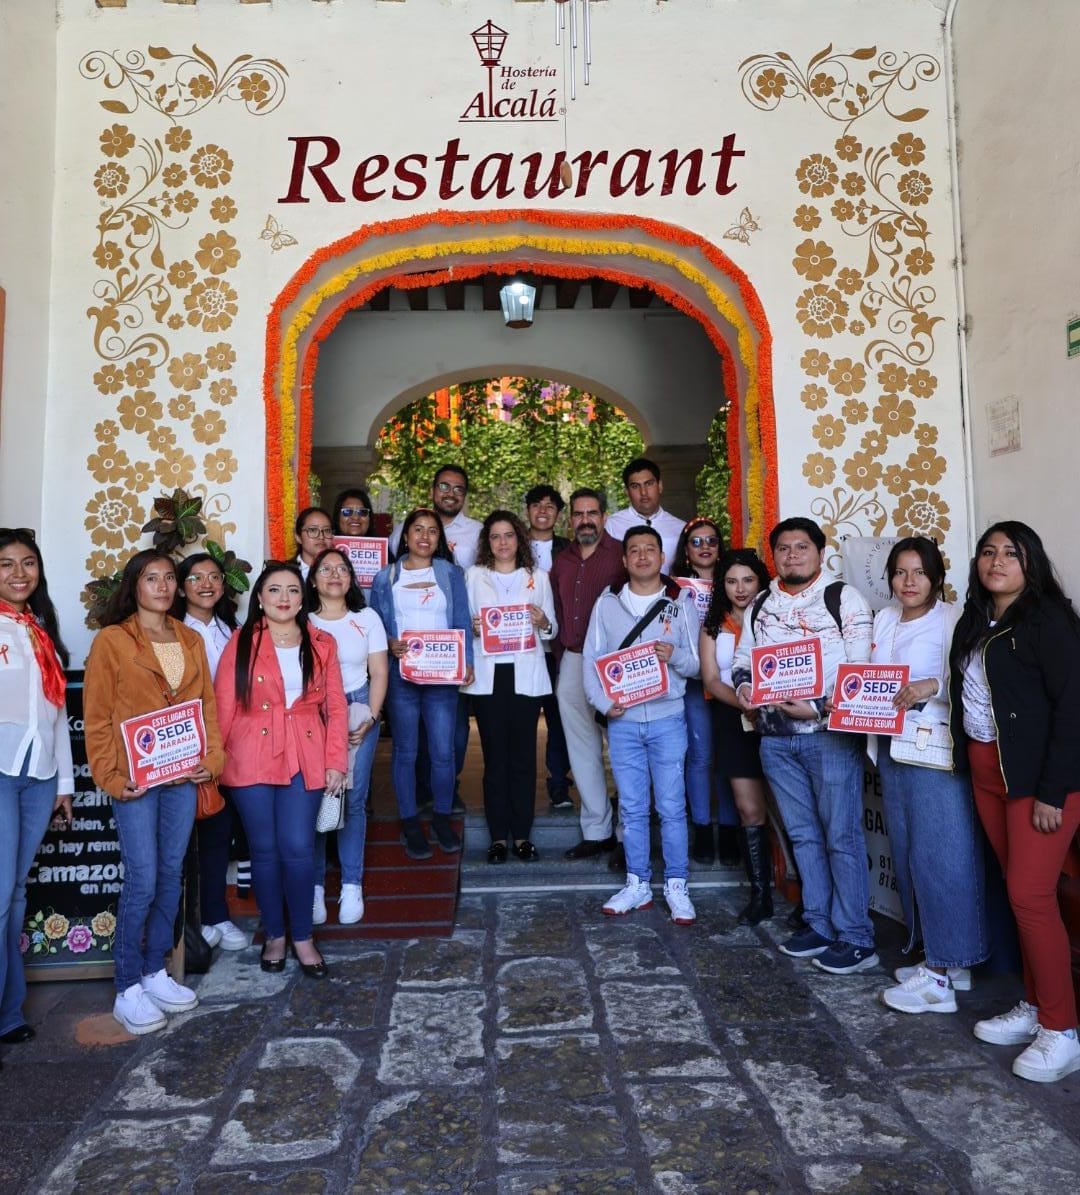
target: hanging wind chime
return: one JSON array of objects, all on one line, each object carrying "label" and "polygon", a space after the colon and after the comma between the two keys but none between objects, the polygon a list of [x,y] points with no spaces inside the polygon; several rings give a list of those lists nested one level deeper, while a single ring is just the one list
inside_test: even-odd
[{"label": "hanging wind chime", "polygon": [[[590,0],[556,0],[556,47],[562,46],[564,34],[568,32],[570,48],[569,63],[570,100],[576,99],[576,54],[579,42],[579,29],[583,53],[583,83],[587,86],[590,81],[591,51]],[[579,16],[578,9],[579,2],[581,11]]]}]

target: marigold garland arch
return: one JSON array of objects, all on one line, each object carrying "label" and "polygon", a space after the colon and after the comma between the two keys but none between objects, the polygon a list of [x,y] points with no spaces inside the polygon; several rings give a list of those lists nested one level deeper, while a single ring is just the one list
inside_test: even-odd
[{"label": "marigold garland arch", "polygon": [[[726,439],[733,481],[728,498],[733,540],[761,547],[765,529],[779,517],[770,330],[759,298],[745,273],[714,245],[683,228],[640,217],[508,209],[477,212],[441,212],[367,225],[312,254],[273,302],[267,321],[264,387],[269,548],[274,556],[286,555],[300,495],[306,490],[310,466],[313,423],[313,384],[320,346],[346,313],[389,286],[405,289],[433,286],[490,273],[538,272],[574,279],[602,278],[632,287],[645,286],[701,324],[720,355],[729,410]],[[710,271],[725,276],[738,289],[738,304],[710,276]],[[380,243],[405,237],[410,241],[382,252]],[[675,281],[662,281],[653,274],[664,269]],[[487,235],[502,224],[502,235]]]}]

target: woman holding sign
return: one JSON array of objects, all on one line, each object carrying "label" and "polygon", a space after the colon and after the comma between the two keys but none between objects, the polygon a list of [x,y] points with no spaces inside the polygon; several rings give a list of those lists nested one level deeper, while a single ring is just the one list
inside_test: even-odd
[{"label": "woman holding sign", "polygon": [[958,1009],[954,989],[968,990],[971,985],[970,968],[988,957],[983,907],[982,858],[969,782],[953,771],[952,744],[949,732],[948,659],[957,609],[944,601],[945,564],[937,545],[927,537],[910,537],[893,544],[885,569],[897,605],[886,606],[875,616],[871,664],[908,665],[909,679],[892,700],[895,706],[906,711],[902,733],[893,737],[877,736],[877,758],[892,862],[912,943],[918,917],[926,954],[925,963],[897,970],[898,985],[882,992],[883,1003],[897,1011],[951,1013]]},{"label": "woman holding sign", "polygon": [[717,770],[730,781],[740,821],[738,833],[742,856],[751,890],[751,899],[737,917],[740,924],[755,925],[772,915],[771,869],[764,781],[760,758],[760,737],[756,732],[744,730],[742,711],[732,685],[732,663],[742,629],[744,612],[769,585],[768,570],[753,550],[741,549],[725,552],[716,569],[717,578],[699,639],[702,683],[714,699],[711,708]]},{"label": "woman holding sign", "polygon": [[536,785],[536,732],[542,697],[552,692],[542,642],[553,638],[557,631],[551,587],[547,574],[535,565],[528,533],[516,515],[498,509],[487,516],[480,533],[477,563],[469,569],[466,578],[474,634],[479,650],[475,657],[475,681],[465,691],[471,693],[484,755],[484,805],[491,841],[487,857],[490,864],[506,862],[508,837],[513,836],[513,853],[522,861],[535,861],[539,854],[529,838],[533,821]]},{"label": "woman holding sign", "polygon": [[[362,882],[370,779],[379,735],[379,725],[388,685],[387,637],[377,613],[367,606],[347,556],[338,549],[326,549],[316,558],[308,577],[307,592],[311,624],[335,638],[348,710],[350,780],[347,793],[345,825],[336,833],[341,872],[341,889],[337,921],[343,925],[360,922],[364,909]],[[316,925],[325,922],[326,834],[316,836],[316,865],[313,914]]]},{"label": "woman holding sign", "polygon": [[971,566],[966,604],[954,636],[951,655],[952,728],[958,766],[969,764],[978,814],[1004,874],[1019,933],[1024,969],[1025,998],[1007,1013],[975,1023],[974,1034],[992,1044],[1027,1046],[1013,1062],[1013,1074],[1037,1082],[1054,1082],[1080,1069],[1076,998],[1070,971],[1070,947],[1056,894],[1061,867],[1080,822],[1080,620],[1057,580],[1039,536],[1023,522],[1007,521],[992,525],[979,539]]},{"label": "woman holding sign", "polygon": [[[176,983],[165,971],[165,959],[173,944],[173,929],[180,898],[182,866],[195,817],[197,783],[213,780],[223,769],[224,756],[209,665],[201,636],[170,615],[178,585],[173,560],[161,551],[150,549],[136,553],[125,565],[118,589],[109,602],[86,664],[84,687],[85,744],[93,781],[111,797],[124,872],[114,944],[116,998],[112,1015],[132,1034],[149,1033],[165,1026],[165,1013],[183,1012],[197,1005],[196,993]],[[155,780],[155,755],[177,741],[191,743],[191,757],[177,776],[163,762],[160,771],[171,778]],[[160,714],[149,724],[145,715]]]},{"label": "woman holding sign", "polygon": [[0,528],[0,817],[0,1000],[0,1043],[20,1043],[35,1037],[22,1015],[26,984],[19,945],[25,918],[27,877],[52,816],[55,828],[70,826],[74,785],[72,756],[65,701],[67,651],[60,637],[55,609],[49,597],[42,558],[32,531],[24,528]]},{"label": "woman holding sign", "polygon": [[[723,777],[717,777],[714,767],[712,726],[701,677],[687,678],[685,701],[688,741],[686,786],[692,825],[690,856],[697,862],[708,865],[718,856],[724,866],[739,862],[739,850],[736,836],[737,814],[730,789]],[[687,522],[680,536],[674,560],[666,569],[678,584],[691,592],[700,627],[709,606],[718,562],[724,550],[723,537],[717,525],[702,515]],[[714,847],[711,819],[711,806],[714,787],[718,797],[717,847]]]},{"label": "woman holding sign", "polygon": [[473,636],[463,572],[452,561],[439,515],[428,508],[414,509],[402,524],[400,557],[378,573],[372,586],[371,603],[386,629],[391,657],[388,698],[392,737],[391,773],[402,822],[402,838],[408,858],[429,859],[433,853],[418,819],[415,768],[421,719],[426,729],[431,762],[431,785],[434,797],[432,827],[441,850],[451,853],[461,850],[462,841],[453,828],[450,817],[455,779],[454,736],[459,686],[473,681]]},{"label": "woman holding sign", "polygon": [[347,713],[334,636],[308,625],[300,569],[293,563],[268,562],[254,585],[246,619],[223,653],[215,684],[228,760],[223,776],[241,813],[252,854],[254,888],[266,936],[261,961],[263,971],[281,972],[285,964],[285,912],[287,907],[295,955],[305,976],[323,979],[329,972],[312,939],[315,826],[322,794],[342,790],[347,766]]}]

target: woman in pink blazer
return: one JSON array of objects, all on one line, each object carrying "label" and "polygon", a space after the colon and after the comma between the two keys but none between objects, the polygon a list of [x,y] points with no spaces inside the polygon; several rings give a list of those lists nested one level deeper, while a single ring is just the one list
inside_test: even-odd
[{"label": "woman in pink blazer", "polygon": [[216,677],[219,723],[228,758],[221,780],[231,789],[251,846],[254,887],[266,938],[260,963],[264,971],[281,972],[285,964],[285,911],[287,905],[295,955],[305,976],[323,979],[329,972],[312,939],[315,823],[322,793],[342,789],[347,765],[347,708],[334,637],[307,624],[302,575],[294,563],[268,563],[255,583],[246,621],[224,650]]}]

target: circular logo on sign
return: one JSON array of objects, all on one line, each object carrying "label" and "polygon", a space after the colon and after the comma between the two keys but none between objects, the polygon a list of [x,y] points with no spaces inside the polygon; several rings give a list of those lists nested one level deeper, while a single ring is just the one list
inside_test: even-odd
[{"label": "circular logo on sign", "polygon": [[418,638],[413,638],[407,641],[407,654],[411,657],[418,657],[423,653],[424,643],[422,639]]},{"label": "circular logo on sign", "polygon": [[613,684],[617,684],[622,680],[624,673],[623,666],[617,661],[612,661],[606,666],[605,673],[609,681]]},{"label": "circular logo on sign", "polygon": [[502,612],[497,608],[491,608],[486,611],[486,623],[493,630],[499,627],[503,619]]},{"label": "circular logo on sign", "polygon": [[842,684],[842,693],[845,700],[852,701],[857,697],[863,686],[863,682],[860,676],[853,674],[845,678]]},{"label": "circular logo on sign", "polygon": [[137,749],[142,757],[147,757],[152,753],[155,742],[155,733],[153,727],[148,725],[137,728],[134,737],[134,742]]},{"label": "circular logo on sign", "polygon": [[762,678],[770,681],[777,671],[778,663],[777,658],[773,655],[766,655],[761,658],[759,662],[759,672]]}]

